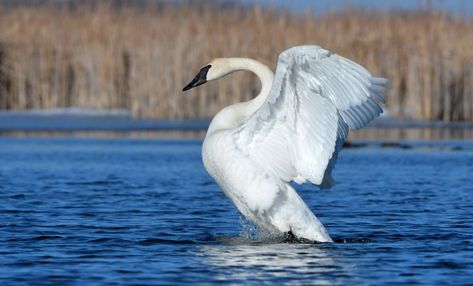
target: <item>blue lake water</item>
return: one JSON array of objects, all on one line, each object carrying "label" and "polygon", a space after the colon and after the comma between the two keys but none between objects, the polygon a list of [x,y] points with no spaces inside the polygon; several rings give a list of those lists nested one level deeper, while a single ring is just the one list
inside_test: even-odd
[{"label": "blue lake water", "polygon": [[298,191],[329,231],[336,243],[321,244],[289,241],[255,236],[251,226],[241,218],[203,168],[200,155],[201,140],[144,139],[23,138],[0,137],[0,285],[117,285],[210,284],[220,282],[231,284],[282,284],[365,285],[400,284],[419,285],[472,284],[473,277],[473,143],[469,141],[435,142],[409,142],[385,148],[370,144],[361,148],[349,148],[342,151],[334,174],[337,184],[331,191],[320,191],[308,185],[298,187]]}]

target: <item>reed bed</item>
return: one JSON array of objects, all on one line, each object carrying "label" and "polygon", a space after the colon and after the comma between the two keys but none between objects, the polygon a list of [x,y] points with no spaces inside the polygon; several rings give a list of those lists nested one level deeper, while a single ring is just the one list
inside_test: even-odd
[{"label": "reed bed", "polygon": [[173,5],[150,7],[115,7],[104,5],[62,8],[48,6],[0,8],[0,109],[17,110],[36,108],[42,109],[73,106],[99,109],[122,108],[130,109],[135,117],[171,118],[177,119],[213,116],[223,106],[250,98],[258,92],[259,83],[253,76],[243,73],[236,74],[217,83],[211,83],[187,93],[180,92],[182,88],[212,57],[241,56],[259,59],[274,69],[278,54],[288,47],[302,44],[315,43],[356,61],[367,67],[373,75],[390,78],[390,91],[386,96],[387,108],[392,117],[433,120],[473,120],[473,20],[464,18],[460,19],[432,10],[404,13],[345,10],[316,16],[309,12],[298,16],[275,10],[252,7],[219,8],[214,6]]}]

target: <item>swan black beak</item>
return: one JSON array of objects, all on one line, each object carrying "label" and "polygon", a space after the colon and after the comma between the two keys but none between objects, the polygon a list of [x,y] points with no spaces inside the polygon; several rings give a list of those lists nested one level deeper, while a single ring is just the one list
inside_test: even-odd
[{"label": "swan black beak", "polygon": [[203,84],[207,82],[207,75],[208,71],[211,67],[211,65],[207,65],[206,67],[202,68],[195,78],[187,85],[183,88],[183,91],[185,91],[195,87]]}]

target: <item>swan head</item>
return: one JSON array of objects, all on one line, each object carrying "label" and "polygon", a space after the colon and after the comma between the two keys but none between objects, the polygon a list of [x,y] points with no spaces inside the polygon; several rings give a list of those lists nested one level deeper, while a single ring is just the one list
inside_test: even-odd
[{"label": "swan head", "polygon": [[212,61],[207,65],[201,69],[191,82],[184,87],[183,90],[184,91],[188,90],[203,84],[208,81],[215,80],[224,76],[230,73],[228,59],[224,58],[217,58]]}]

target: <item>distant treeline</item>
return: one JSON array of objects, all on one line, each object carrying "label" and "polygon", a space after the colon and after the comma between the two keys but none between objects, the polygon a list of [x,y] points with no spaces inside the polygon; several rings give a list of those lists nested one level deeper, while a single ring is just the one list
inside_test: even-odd
[{"label": "distant treeline", "polygon": [[275,69],[278,53],[289,47],[302,44],[316,44],[354,60],[367,67],[373,75],[389,77],[391,90],[386,96],[387,106],[392,116],[418,119],[473,120],[473,19],[456,18],[434,10],[410,12],[373,12],[350,10],[330,12],[317,16],[309,12],[299,15],[255,7],[245,8],[230,5],[225,7],[188,5],[120,6],[103,4],[87,6],[12,6],[0,8],[0,109],[15,110],[35,108],[52,108],[73,106],[91,108],[128,108],[136,117],[177,118],[211,117],[223,106],[253,97],[259,91],[259,83],[255,77],[245,73],[236,74],[217,83],[212,83],[187,93],[181,93],[182,87],[191,80],[198,70],[214,57],[239,56],[256,58]]}]

